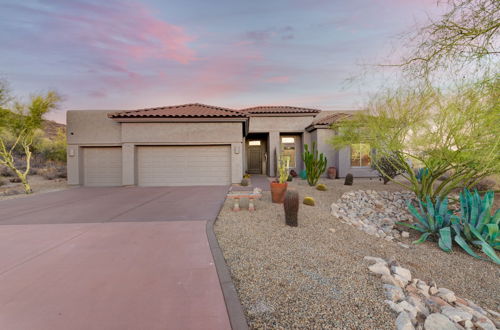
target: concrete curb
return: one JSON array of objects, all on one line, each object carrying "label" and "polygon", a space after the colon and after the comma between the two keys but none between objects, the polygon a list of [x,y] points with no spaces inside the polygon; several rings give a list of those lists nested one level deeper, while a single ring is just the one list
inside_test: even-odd
[{"label": "concrete curb", "polygon": [[[229,269],[225,262],[222,251],[218,243],[213,227],[217,219],[212,219],[207,221],[206,228],[207,237],[216,268],[224,298],[225,303],[228,314],[231,327],[234,330],[249,330],[244,312],[235,287],[232,281]],[[223,207],[224,203],[222,203],[221,208]]]}]

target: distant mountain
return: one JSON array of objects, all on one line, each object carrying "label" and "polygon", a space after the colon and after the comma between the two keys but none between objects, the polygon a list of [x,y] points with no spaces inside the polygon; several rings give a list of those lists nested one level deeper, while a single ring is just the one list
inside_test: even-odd
[{"label": "distant mountain", "polygon": [[52,138],[56,136],[58,131],[61,130],[66,131],[66,125],[64,124],[58,123],[54,121],[50,120],[44,120],[43,125],[42,123],[42,128],[48,138]]},{"label": "distant mountain", "polygon": [[[66,131],[66,125],[50,120],[44,120],[42,125],[42,129],[45,133],[45,134],[48,138],[52,138],[56,136],[58,131],[61,130]],[[20,116],[6,109],[4,109],[0,108],[0,126],[4,123],[15,118],[15,116]]]}]

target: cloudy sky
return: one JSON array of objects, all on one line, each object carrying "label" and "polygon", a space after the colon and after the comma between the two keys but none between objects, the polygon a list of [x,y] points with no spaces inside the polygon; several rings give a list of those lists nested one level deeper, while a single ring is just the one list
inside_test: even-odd
[{"label": "cloudy sky", "polygon": [[396,35],[414,28],[415,23],[438,15],[442,8],[436,6],[436,0],[237,0],[154,0],[132,1],[110,0],[0,0],[0,77],[8,81],[15,95],[20,97],[54,88],[65,97],[61,109],[49,117],[61,122],[65,120],[64,111],[68,109],[127,109],[195,102],[238,108],[257,105],[292,105],[331,109],[356,108],[362,105],[367,92],[378,86],[376,80],[351,87],[344,82],[361,70],[359,63],[378,63],[392,53]]}]

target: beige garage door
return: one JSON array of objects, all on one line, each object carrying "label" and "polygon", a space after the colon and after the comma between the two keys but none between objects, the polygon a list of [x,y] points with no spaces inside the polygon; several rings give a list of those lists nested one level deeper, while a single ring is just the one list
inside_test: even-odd
[{"label": "beige garage door", "polygon": [[230,146],[141,146],[137,148],[138,170],[138,184],[142,186],[178,186],[201,185],[226,185],[230,183]]},{"label": "beige garage door", "polygon": [[84,186],[120,186],[122,183],[122,160],[121,147],[88,147],[83,148],[84,182]]}]

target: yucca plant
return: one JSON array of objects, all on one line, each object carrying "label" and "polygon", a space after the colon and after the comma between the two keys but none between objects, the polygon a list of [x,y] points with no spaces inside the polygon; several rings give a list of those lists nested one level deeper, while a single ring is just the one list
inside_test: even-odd
[{"label": "yucca plant", "polygon": [[419,200],[418,201],[420,213],[409,201],[408,206],[410,213],[419,221],[415,224],[411,224],[400,222],[398,224],[409,227],[422,233],[419,239],[412,243],[418,244],[426,241],[429,236],[433,236],[438,238],[439,247],[446,252],[450,252],[452,248],[451,231],[452,218],[454,217],[452,213],[448,208],[448,197],[441,200],[438,196],[434,204],[429,196],[426,196],[426,202]]},{"label": "yucca plant", "polygon": [[492,216],[492,209],[494,198],[494,191],[488,191],[482,199],[477,189],[472,193],[466,188],[460,194],[460,215],[452,220],[452,227],[455,233],[454,241],[458,244],[469,254],[477,258],[480,258],[471,248],[468,243],[479,248],[494,262],[500,264],[500,259],[495,252],[495,249],[500,251],[500,232],[499,228],[500,218],[500,208]]}]

